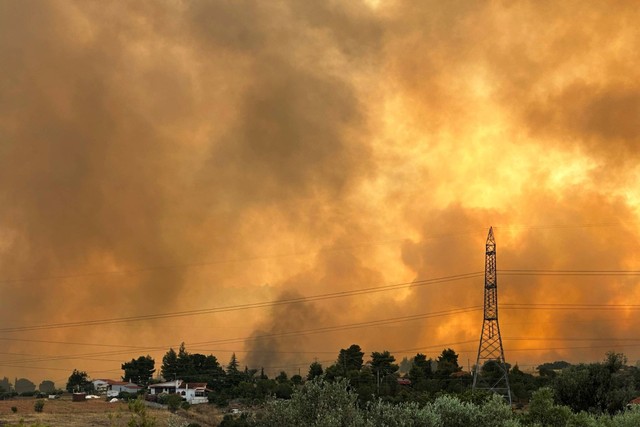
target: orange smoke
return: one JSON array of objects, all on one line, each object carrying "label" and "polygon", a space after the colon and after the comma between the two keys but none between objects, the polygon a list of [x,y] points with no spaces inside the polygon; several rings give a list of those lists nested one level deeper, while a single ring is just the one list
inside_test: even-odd
[{"label": "orange smoke", "polygon": [[[514,5],[480,2],[322,2],[285,0],[251,5],[218,1],[114,3],[106,6],[101,2],[0,2],[0,57],[4,65],[0,101],[0,335],[6,354],[0,376],[54,379],[61,386],[75,367],[95,377],[118,377],[122,361],[149,353],[159,362],[167,349],[185,340],[188,351],[213,353],[224,362],[236,351],[241,363],[275,372],[304,370],[315,359],[331,364],[340,349],[357,342],[367,352],[391,349],[399,359],[422,351],[433,357],[450,345],[472,362],[481,325],[482,277],[399,285],[411,282],[483,271],[487,227],[495,226],[500,270],[638,270],[640,195],[637,190],[640,95],[635,2],[621,2],[614,10],[597,2],[522,2]],[[500,318],[507,360],[529,366],[552,359],[594,360],[609,350],[625,351],[631,361],[640,357],[632,332],[639,327],[635,307],[599,308],[592,305],[630,305],[636,300],[638,276],[509,275],[499,274]],[[581,308],[548,309],[531,304],[582,304]],[[304,296],[306,302],[283,303]]]}]

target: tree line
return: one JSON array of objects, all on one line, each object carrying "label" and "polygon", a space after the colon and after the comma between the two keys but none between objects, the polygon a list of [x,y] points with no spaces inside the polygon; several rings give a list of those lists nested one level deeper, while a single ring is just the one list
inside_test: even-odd
[{"label": "tree line", "polygon": [[10,381],[9,378],[5,377],[0,381],[0,395],[4,398],[11,397],[15,395],[31,396],[39,393],[44,394],[55,393],[56,390],[54,382],[50,380],[43,380],[36,388],[36,384],[26,378],[15,378],[13,385]]},{"label": "tree line", "polygon": [[[395,404],[406,402],[425,404],[442,395],[457,396],[467,402],[482,398],[482,393],[472,393],[472,373],[463,371],[458,360],[458,354],[451,348],[444,349],[435,359],[420,353],[402,363],[407,367],[402,373],[395,358],[389,351],[373,352],[367,356],[357,343],[339,350],[335,362],[325,367],[320,362],[311,362],[305,375],[290,376],[284,371],[270,379],[262,369],[242,367],[234,352],[227,364],[223,366],[215,356],[188,352],[183,342],[176,352],[172,347],[164,355],[158,372],[156,372],[155,361],[149,354],[122,363],[123,380],[146,386],[155,382],[178,379],[190,382],[206,382],[211,391],[210,401],[222,405],[235,398],[250,404],[263,402],[272,397],[288,399],[306,382],[320,378],[329,383],[345,381],[362,405],[378,399]],[[631,399],[640,395],[640,370],[634,366],[628,366],[626,357],[622,353],[609,352],[601,362],[573,365],[563,361],[545,363],[537,367],[537,374],[526,373],[517,366],[507,366],[513,401],[517,407],[523,407],[529,403],[534,393],[545,388],[551,390],[553,402],[576,413],[613,414],[624,409]],[[86,372],[74,370],[67,385],[67,390],[90,389],[92,385]],[[479,375],[490,379],[501,374],[495,362],[491,361],[480,367]]]}]

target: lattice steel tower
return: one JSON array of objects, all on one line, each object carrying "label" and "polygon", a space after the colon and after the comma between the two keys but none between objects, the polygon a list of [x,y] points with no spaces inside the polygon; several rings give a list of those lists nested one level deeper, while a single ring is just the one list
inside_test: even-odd
[{"label": "lattice steel tower", "polygon": [[[497,276],[496,267],[496,245],[492,228],[490,228],[486,243],[484,302],[484,317],[473,381],[473,390],[480,389],[488,390],[504,396],[508,403],[512,403],[507,370],[499,327],[498,318]],[[480,372],[486,368],[484,373]]]}]

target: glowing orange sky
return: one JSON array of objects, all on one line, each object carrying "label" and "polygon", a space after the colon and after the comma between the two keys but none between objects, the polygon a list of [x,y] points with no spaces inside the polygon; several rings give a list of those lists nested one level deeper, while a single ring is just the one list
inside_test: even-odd
[{"label": "glowing orange sky", "polygon": [[[421,351],[433,357],[451,345],[473,364],[482,320],[480,311],[368,327],[286,337],[278,334],[477,306],[482,303],[483,277],[291,304],[182,317],[11,332],[11,328],[190,311],[328,294],[481,271],[484,266],[484,242],[489,226],[495,226],[499,269],[595,270],[640,270],[639,186],[640,124],[639,13],[636,2],[545,2],[281,1],[277,2],[169,1],[128,2],[70,1],[21,2],[0,0],[0,279],[0,339],[3,343],[0,376],[65,381],[74,368],[87,370],[92,378],[120,376],[120,363],[148,352],[159,362],[168,348],[186,341],[187,351],[213,353],[225,364],[235,350],[242,365],[265,366],[268,373],[305,371],[314,359],[331,364],[340,349],[358,342],[367,353],[388,349],[399,359]],[[632,307],[622,310],[500,310],[507,361],[529,367],[547,360],[598,360],[609,350],[624,351],[632,362],[640,357],[637,335],[640,313]],[[500,303],[636,304],[639,276],[500,276],[498,280]],[[267,334],[276,335],[256,341],[245,338]]]}]

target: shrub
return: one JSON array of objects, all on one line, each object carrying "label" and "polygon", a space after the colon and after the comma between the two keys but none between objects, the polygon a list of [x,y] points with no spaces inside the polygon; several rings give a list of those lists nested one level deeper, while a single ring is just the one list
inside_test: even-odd
[{"label": "shrub", "polygon": [[565,427],[572,417],[571,411],[568,407],[554,404],[553,399],[554,395],[553,390],[547,387],[543,387],[532,394],[532,398],[529,407],[529,411],[525,417],[525,421],[531,424],[538,424],[551,427]]},{"label": "shrub", "polygon": [[428,405],[432,411],[439,415],[444,425],[448,427],[464,427],[474,425],[476,425],[480,414],[478,407],[472,404],[462,402],[457,398],[445,395],[437,398],[432,404]]},{"label": "shrub", "polygon": [[183,401],[182,397],[178,394],[169,394],[167,398],[166,399],[166,403],[168,407],[168,408],[171,412],[175,412],[177,410],[181,407]]},{"label": "shrub", "polygon": [[419,405],[414,402],[405,402],[395,405],[378,399],[377,401],[373,401],[366,404],[366,410],[365,414],[367,423],[366,425],[372,427],[397,427],[404,426],[441,427],[442,425],[439,417],[436,413],[426,410],[421,410]]},{"label": "shrub", "polygon": [[245,413],[239,416],[241,417],[236,417],[230,414],[226,414],[223,419],[219,425],[219,427],[247,427],[253,425]]},{"label": "shrub", "polygon": [[267,403],[262,420],[257,424],[267,426],[300,426],[305,425],[328,426],[359,426],[364,424],[364,418],[356,405],[357,395],[349,389],[348,380],[342,379],[329,383],[320,376],[306,383],[302,388],[294,392],[291,400],[274,400]]},{"label": "shrub", "polygon": [[15,413],[16,413],[18,409],[17,408],[16,406],[12,406],[11,409],[12,412]]},{"label": "shrub", "polygon": [[45,404],[44,400],[36,400],[34,404],[34,410],[39,413],[42,412]]},{"label": "shrub", "polygon": [[155,419],[147,414],[147,409],[143,399],[139,398],[134,400],[130,400],[128,403],[129,412],[131,413],[131,417],[128,423],[128,427],[154,427],[156,424]]},{"label": "shrub", "polygon": [[118,393],[118,399],[121,399],[125,401],[135,400],[137,397],[137,395],[136,394],[132,394],[128,392],[127,392],[122,391]]}]

